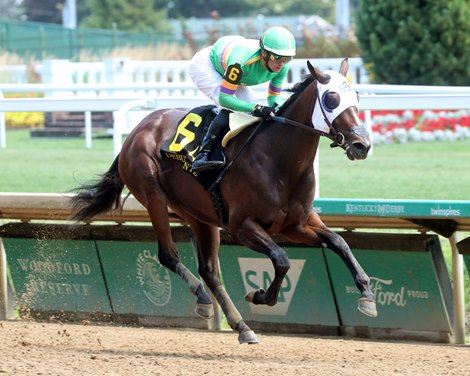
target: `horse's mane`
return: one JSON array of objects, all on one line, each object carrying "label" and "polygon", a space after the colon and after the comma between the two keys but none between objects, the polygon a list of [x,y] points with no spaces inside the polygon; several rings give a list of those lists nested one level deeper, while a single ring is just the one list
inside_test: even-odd
[{"label": "horse's mane", "polygon": [[281,115],[290,105],[305,89],[308,86],[316,79],[313,75],[309,74],[301,81],[295,84],[293,87],[285,89],[285,91],[287,91],[292,92],[291,96],[283,103],[277,112],[278,115]]}]

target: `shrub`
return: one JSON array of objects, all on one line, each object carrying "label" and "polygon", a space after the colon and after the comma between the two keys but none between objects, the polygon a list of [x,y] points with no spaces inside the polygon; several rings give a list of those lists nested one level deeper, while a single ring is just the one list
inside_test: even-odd
[{"label": "shrub", "polygon": [[26,127],[31,128],[36,127],[43,126],[44,122],[44,113],[36,112],[9,112],[4,115],[7,127]]},{"label": "shrub", "polygon": [[314,35],[304,35],[304,45],[298,46],[297,51],[296,58],[330,58],[353,57],[359,56],[359,47],[357,41],[353,38],[347,38],[341,39],[336,36]]},{"label": "shrub", "polygon": [[[45,119],[44,113],[40,112],[6,112],[5,115],[5,122],[8,127],[25,127],[29,128],[43,126]],[[40,97],[41,95],[37,93],[10,93],[5,96],[8,98],[31,98]]]},{"label": "shrub", "polygon": [[424,1],[393,0],[362,0],[357,15],[357,36],[361,50],[361,55],[365,63],[371,63],[376,83],[401,84],[452,85],[463,86],[470,85],[470,2],[466,0]]}]

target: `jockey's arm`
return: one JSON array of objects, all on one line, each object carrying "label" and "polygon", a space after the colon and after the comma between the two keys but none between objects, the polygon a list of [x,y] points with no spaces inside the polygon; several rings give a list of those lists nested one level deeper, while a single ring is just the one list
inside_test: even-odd
[{"label": "jockey's arm", "polygon": [[252,103],[236,97],[234,94],[227,94],[222,92],[223,83],[222,81],[221,90],[219,97],[219,102],[222,107],[241,112],[252,112],[256,104]]},{"label": "jockey's arm", "polygon": [[[222,80],[220,88],[219,101],[220,105],[231,110],[243,112],[252,112],[256,105],[256,103],[252,103],[234,96],[241,81],[243,74],[242,70],[239,64],[233,64],[228,67]],[[278,103],[282,82],[286,74],[278,76],[270,82],[267,97],[268,106],[274,106],[275,103]]]},{"label": "jockey's arm", "polygon": [[276,104],[278,105],[282,104],[283,100],[281,100],[280,93],[281,95],[283,81],[284,81],[287,75],[288,71],[288,69],[282,69],[280,73],[270,81],[268,88],[268,92],[267,99],[268,105],[272,107]]},{"label": "jockey's arm", "polygon": [[256,104],[246,101],[235,96],[235,94],[243,76],[243,72],[241,67],[239,63],[235,63],[227,67],[226,71],[221,82],[220,87],[219,101],[220,105],[224,107],[235,111],[246,112],[252,112]]},{"label": "jockey's arm", "polygon": [[269,86],[267,99],[268,105],[272,107],[276,104],[279,105],[280,95],[282,89],[280,88],[282,87],[276,88],[272,86],[272,83],[270,83]]}]

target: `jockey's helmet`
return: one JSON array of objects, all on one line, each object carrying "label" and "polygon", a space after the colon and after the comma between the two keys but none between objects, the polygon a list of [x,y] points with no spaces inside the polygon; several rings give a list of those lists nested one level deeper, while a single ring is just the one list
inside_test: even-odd
[{"label": "jockey's helmet", "polygon": [[262,49],[267,51],[278,56],[290,57],[294,57],[296,53],[296,46],[295,39],[293,35],[290,31],[283,27],[276,26],[270,28],[265,31],[260,38],[260,46]]}]

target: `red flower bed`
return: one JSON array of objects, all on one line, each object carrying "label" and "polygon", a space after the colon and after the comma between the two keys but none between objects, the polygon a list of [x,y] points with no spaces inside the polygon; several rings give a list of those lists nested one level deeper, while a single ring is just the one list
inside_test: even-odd
[{"label": "red flower bed", "polygon": [[[450,111],[436,110],[432,111],[426,110],[407,110],[387,111],[384,110],[380,111],[371,111],[372,122],[371,127],[373,138],[375,143],[405,142],[409,141],[452,140],[466,138],[470,138],[470,111],[466,110],[454,111]],[[365,122],[365,112],[361,112],[360,117]]]}]

